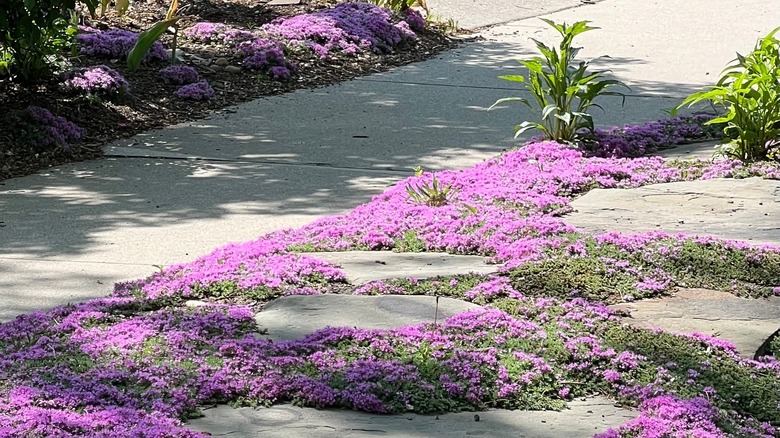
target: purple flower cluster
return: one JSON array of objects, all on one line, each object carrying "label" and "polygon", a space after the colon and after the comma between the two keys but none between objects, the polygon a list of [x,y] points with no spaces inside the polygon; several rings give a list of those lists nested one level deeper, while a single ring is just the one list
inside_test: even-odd
[{"label": "purple flower cluster", "polygon": [[170,84],[185,85],[195,83],[199,81],[199,75],[196,69],[190,66],[182,65],[171,65],[160,70],[159,72],[165,84]]},{"label": "purple flower cluster", "polygon": [[206,43],[218,43],[228,45],[235,45],[245,41],[251,40],[257,37],[255,33],[245,30],[232,28],[222,23],[200,22],[185,30],[183,34],[193,40]]},{"label": "purple flower cluster", "polygon": [[426,27],[426,21],[421,14],[421,13],[413,9],[409,8],[403,12],[404,17],[403,19],[414,32],[424,31]]},{"label": "purple flower cluster", "polygon": [[110,67],[102,65],[92,67],[80,68],[69,72],[64,75],[63,89],[70,92],[108,96],[122,95],[129,92],[129,85],[125,78],[119,73]]},{"label": "purple flower cluster", "polygon": [[200,81],[183,86],[174,92],[174,95],[180,99],[198,101],[204,101],[212,99],[214,97],[215,93],[212,87],[204,80],[200,80]]},{"label": "purple flower cluster", "polygon": [[[603,433],[598,434],[593,438],[668,437],[727,438],[735,435],[729,434],[723,431],[717,424],[725,422],[724,415],[705,398],[699,397],[686,400],[668,394],[647,399],[638,407],[641,413],[639,417],[624,424],[618,429],[610,429]],[[771,438],[775,437],[771,427],[761,426],[757,428],[750,428],[742,427],[741,433],[736,436],[748,436],[756,438]]]},{"label": "purple flower cluster", "polygon": [[29,106],[25,111],[25,121],[33,127],[32,139],[34,146],[41,147],[58,146],[65,150],[69,149],[71,143],[76,142],[82,139],[86,133],[84,129],[79,127],[62,116],[57,116],[47,109],[34,106]]},{"label": "purple flower cluster", "polygon": [[[80,54],[115,59],[125,58],[135,45],[138,39],[139,34],[123,29],[112,29],[104,31],[88,28],[81,27],[76,39]],[[143,60],[165,60],[169,57],[167,51],[159,41],[155,41]]]},{"label": "purple flower cluster", "polygon": [[543,257],[545,250],[569,240],[558,236],[577,231],[558,216],[570,210],[570,199],[595,187],[614,188],[638,187],[645,184],[730,176],[737,165],[743,175],[772,175],[779,171],[776,165],[748,166],[732,161],[711,163],[693,162],[696,172],[684,167],[674,166],[658,157],[633,159],[587,158],[579,151],[550,142],[533,144],[458,172],[444,171],[436,175],[441,184],[461,187],[446,206],[430,207],[409,202],[406,185],[430,183],[431,174],[407,178],[366,204],[359,206],[346,215],[322,218],[300,229],[278,233],[269,237],[293,246],[304,242],[318,250],[379,249],[392,249],[412,231],[427,250],[490,255],[498,262],[508,262],[510,267]]},{"label": "purple flower cluster", "polygon": [[[155,276],[159,283],[147,282],[142,290],[119,288],[117,296],[25,315],[0,326],[0,378],[9,383],[0,387],[0,431],[11,436],[129,436],[200,437],[184,429],[179,419],[195,413],[199,405],[236,401],[261,404],[288,401],[319,407],[345,407],[377,413],[422,412],[486,407],[529,408],[563,409],[563,400],[590,394],[585,382],[610,392],[635,384],[637,377],[654,370],[644,357],[629,351],[615,351],[598,335],[619,324],[606,306],[577,299],[565,302],[552,298],[526,297],[511,288],[504,278],[494,276],[478,286],[474,296],[489,297],[490,301],[512,296],[514,304],[511,314],[493,307],[460,312],[437,325],[423,324],[385,331],[350,328],[326,328],[296,341],[272,342],[256,336],[252,310],[246,306],[210,304],[193,309],[169,307],[140,311],[154,297],[171,292],[160,288],[165,280],[178,283],[182,290],[203,279],[182,265]],[[720,434],[722,423],[739,426],[754,424],[769,437],[772,427],[738,418],[724,418],[704,399],[661,398],[654,391],[644,391],[641,418],[603,436],[618,436],[655,427],[671,432],[707,430]],[[311,258],[287,254],[269,244],[263,251],[249,245],[232,245],[194,263],[206,272],[243,278],[247,275],[235,262],[243,255],[250,264],[245,269],[250,272],[267,262],[266,276],[296,276],[330,270]],[[759,364],[742,360],[739,365],[760,372]],[[714,355],[712,360],[741,360]],[[765,369],[777,374],[780,366]],[[658,369],[659,379],[669,373]]]},{"label": "purple flower cluster", "polygon": [[258,70],[266,72],[271,77],[275,79],[284,80],[289,79],[295,69],[295,65],[290,62],[285,58],[283,46],[278,42],[262,38],[254,38],[254,39],[242,42],[237,47],[239,52],[243,58],[243,64],[245,68],[252,70]]},{"label": "purple flower cluster", "polygon": [[185,31],[185,35],[197,41],[218,43],[231,46],[243,60],[243,66],[248,69],[264,72],[272,78],[280,80],[289,80],[296,68],[294,64],[287,60],[284,53],[285,47],[283,43],[261,36],[263,32],[253,32],[231,28],[223,24],[202,22],[197,24]]},{"label": "purple flower cluster", "polygon": [[405,20],[394,24],[392,14],[387,10],[367,3],[347,2],[339,4],[333,8],[320,10],[309,14],[304,14],[289,18],[284,18],[263,26],[261,31],[272,38],[286,41],[291,45],[304,45],[310,47],[320,58],[327,58],[332,51],[337,50],[347,54],[354,54],[367,49],[380,53],[387,53],[403,42],[416,39],[416,35]]},{"label": "purple flower cluster", "polygon": [[583,149],[588,156],[621,158],[628,157],[637,157],[657,151],[661,147],[667,147],[671,145],[687,143],[703,139],[709,139],[718,132],[708,128],[703,124],[714,117],[706,114],[700,114],[689,117],[678,117],[635,125],[629,125],[607,129],[596,128],[592,138],[586,138],[583,143]]},{"label": "purple flower cluster", "polygon": [[262,288],[281,291],[291,287],[299,288],[307,285],[328,282],[344,281],[345,277],[343,272],[318,259],[284,252],[282,246],[266,241],[260,241],[227,246],[187,264],[171,266],[147,279],[142,281],[118,284],[115,291],[116,296],[128,296],[140,293],[150,299],[173,296],[186,298],[191,297],[213,286],[231,282],[241,289],[246,290]]}]

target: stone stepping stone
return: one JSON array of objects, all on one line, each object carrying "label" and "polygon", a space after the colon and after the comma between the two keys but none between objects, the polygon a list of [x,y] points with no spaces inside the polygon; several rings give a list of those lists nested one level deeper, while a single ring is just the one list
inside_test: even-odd
[{"label": "stone stepping stone", "polygon": [[698,142],[694,143],[677,145],[657,151],[647,155],[654,156],[658,156],[672,160],[676,159],[681,160],[698,159],[706,161],[712,159],[715,148],[724,142],[721,140],[712,140],[710,141]]},{"label": "stone stepping stone", "polygon": [[390,329],[419,323],[439,321],[466,310],[479,308],[478,305],[450,298],[440,298],[437,311],[436,298],[429,296],[407,296],[397,295],[375,296],[362,296],[329,294],[325,295],[304,295],[280,297],[269,304],[254,317],[258,326],[266,331],[266,336],[275,341],[298,339],[325,327],[356,327],[370,329]]},{"label": "stone stepping stone", "polygon": [[737,179],[725,179],[704,180],[658,184],[629,189],[594,189],[571,203],[576,211],[563,217],[567,222],[591,232],[599,233],[608,231],[635,232],[662,230],[667,232],[717,236],[722,238],[749,241],[756,244],[761,243],[780,244],[780,181],[757,178]]},{"label": "stone stepping stone", "polygon": [[669,332],[686,334],[697,332],[716,336],[734,343],[740,355],[753,359],[758,350],[767,339],[780,328],[780,296],[767,299],[752,299],[740,298],[729,293],[703,289],[681,289],[674,297],[644,300],[631,303],[623,303],[610,306],[611,308],[630,311],[631,316],[623,319],[626,324],[636,327],[647,328],[657,327]]},{"label": "stone stepping stone", "polygon": [[[381,415],[345,410],[302,408],[289,405],[280,405],[261,409],[243,408],[234,409],[223,405],[204,410],[205,417],[188,421],[187,426],[197,431],[235,438],[306,438],[314,436],[320,438],[345,438],[382,436],[388,438],[431,437],[464,438],[469,437],[516,438],[588,438],[611,427],[615,427],[636,417],[637,413],[631,410],[615,407],[613,401],[598,397],[569,403],[569,409],[561,412],[547,411],[523,411],[493,410],[481,412],[468,412],[433,415],[404,414],[394,415]],[[479,421],[475,421],[475,414],[479,416]]]},{"label": "stone stepping stone", "polygon": [[399,253],[387,251],[348,251],[346,252],[325,252],[301,253],[308,256],[325,260],[339,266],[346,273],[348,281],[354,284],[360,284],[371,281],[394,278],[403,278],[410,277],[420,279],[442,276],[471,273],[488,274],[497,272],[500,265],[492,265],[486,264],[487,258],[481,256],[459,255],[431,252],[409,253]]}]

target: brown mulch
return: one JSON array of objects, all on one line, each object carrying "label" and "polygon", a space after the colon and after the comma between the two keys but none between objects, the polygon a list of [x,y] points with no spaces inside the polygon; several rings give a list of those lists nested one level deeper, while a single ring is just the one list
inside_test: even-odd
[{"label": "brown mulch", "polygon": [[[0,103],[4,110],[0,115],[0,180],[27,175],[58,164],[95,158],[102,155],[101,146],[115,139],[127,137],[155,128],[201,118],[220,109],[263,96],[279,94],[299,89],[320,87],[429,58],[456,45],[455,41],[436,31],[418,32],[419,40],[390,54],[361,53],[357,56],[337,55],[325,61],[308,54],[296,54],[295,60],[299,69],[290,81],[278,81],[247,71],[236,73],[216,71],[190,63],[215,90],[216,96],[211,101],[199,102],[177,100],[172,94],[179,86],[162,84],[158,71],[168,63],[144,64],[138,71],[130,72],[123,61],[110,61],[82,56],[69,59],[74,67],[106,64],[121,73],[129,81],[131,93],[118,102],[67,95],[59,89],[59,80],[53,79],[47,83],[23,86],[0,79]],[[309,0],[307,4],[292,6],[269,6],[255,0],[195,0],[187,3],[181,22],[182,30],[199,21],[221,22],[236,27],[256,28],[276,18],[295,15],[334,5],[336,0]],[[20,135],[13,118],[30,105],[44,107],[87,130],[86,138],[66,151],[56,147],[41,150],[28,144]],[[118,17],[112,12],[96,19],[86,18],[85,24],[99,29],[122,28],[139,32],[162,17],[167,7],[167,0],[136,0],[128,16]],[[208,59],[228,58],[232,64],[240,65],[227,50],[217,46],[197,43],[180,36],[178,48],[188,55]],[[162,41],[169,47],[170,39]]]}]

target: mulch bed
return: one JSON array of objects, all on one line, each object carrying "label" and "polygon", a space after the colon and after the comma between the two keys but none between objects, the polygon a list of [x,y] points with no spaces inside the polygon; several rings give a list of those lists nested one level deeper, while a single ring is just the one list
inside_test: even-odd
[{"label": "mulch bed", "polygon": [[[202,78],[207,80],[215,90],[216,96],[209,101],[199,102],[178,100],[172,94],[179,86],[162,84],[158,71],[168,63],[160,62],[144,65],[133,73],[123,62],[80,56],[68,60],[75,67],[105,64],[121,73],[130,84],[131,93],[121,101],[114,102],[67,95],[59,89],[60,79],[54,79],[46,83],[23,86],[0,79],[0,104],[5,109],[0,116],[0,180],[27,175],[58,164],[95,158],[102,155],[101,146],[115,139],[127,137],[155,128],[201,118],[219,109],[263,96],[279,94],[298,89],[320,87],[429,58],[455,46],[457,42],[434,30],[418,31],[419,40],[389,54],[361,53],[355,56],[337,54],[324,62],[313,55],[295,55],[299,69],[290,81],[282,82],[248,71],[237,73],[218,71],[188,63],[197,68]],[[252,0],[196,0],[188,3],[180,23],[182,30],[201,21],[220,22],[236,27],[256,28],[277,18],[301,14],[336,4],[335,0],[310,0],[305,5],[285,6],[271,6]],[[12,117],[30,105],[46,108],[87,130],[86,138],[66,151],[58,147],[41,150],[30,145],[21,138]],[[119,17],[112,12],[96,19],[85,17],[85,24],[99,29],[120,28],[140,32],[164,16],[168,4],[165,0],[136,0],[127,16]],[[232,64],[238,64],[227,50],[221,54],[217,46],[199,43],[180,37],[178,49],[186,55],[206,59],[228,58]],[[161,40],[170,48],[170,35]]]}]

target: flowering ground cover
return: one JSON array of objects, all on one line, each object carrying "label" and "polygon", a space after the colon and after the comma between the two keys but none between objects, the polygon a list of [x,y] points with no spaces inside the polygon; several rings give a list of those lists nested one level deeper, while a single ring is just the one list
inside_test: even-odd
[{"label": "flowering ground cover", "polygon": [[[211,111],[266,95],[326,85],[431,57],[457,44],[435,26],[427,26],[416,13],[395,15],[387,10],[365,3],[341,3],[335,0],[312,0],[301,6],[275,6],[248,0],[226,0],[216,5],[211,2],[190,2],[181,11],[179,24],[182,30],[176,43],[180,57],[172,70],[170,60],[173,37],[167,34],[154,44],[137,71],[129,70],[124,60],[137,41],[139,29],[146,29],[161,18],[159,1],[134,1],[127,15],[120,18],[113,10],[98,17],[82,16],[84,23],[62,55],[64,59],[60,74],[44,83],[20,84],[0,75],[0,104],[6,109],[0,117],[0,179],[25,175],[45,166],[99,156],[102,145],[114,139],[204,116]],[[78,128],[81,135],[69,136],[50,131],[50,124],[26,120],[30,135],[20,135],[16,129],[31,105],[42,108]]]},{"label": "flowering ground cover", "polygon": [[[0,436],[117,436],[180,437],[200,436],[186,429],[186,419],[198,415],[198,406],[216,403],[256,406],[285,402],[317,407],[342,407],[380,413],[437,412],[491,408],[562,409],[571,398],[602,394],[639,409],[641,417],[599,437],[780,437],[780,363],[770,355],[757,361],[740,358],[731,343],[704,335],[682,336],[621,326],[606,303],[668,294],[680,283],[716,288],[755,298],[780,293],[780,247],[751,246],[738,242],[658,233],[589,235],[565,223],[571,199],[595,187],[632,187],[661,182],[721,177],[780,177],[778,165],[730,162],[667,162],[657,158],[599,158],[553,143],[534,143],[465,170],[436,173],[437,180],[451,191],[443,203],[433,206],[413,200],[409,192],[431,184],[434,175],[424,173],[406,179],[345,215],[323,218],[299,229],[278,231],[247,243],[227,245],[190,263],[171,266],[146,279],[118,284],[112,297],[25,315],[0,327]],[[328,328],[296,341],[272,342],[259,338],[252,314],[279,295],[328,293],[344,283],[344,273],[325,262],[294,251],[355,249],[434,251],[487,255],[502,266],[500,275],[465,275],[429,280],[401,279],[352,287],[352,294],[426,294],[464,299],[482,305],[479,309],[458,314],[439,324],[425,324],[392,330]],[[208,303],[195,309],[184,305],[192,298]]]}]

